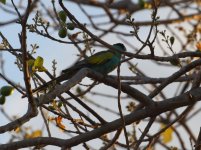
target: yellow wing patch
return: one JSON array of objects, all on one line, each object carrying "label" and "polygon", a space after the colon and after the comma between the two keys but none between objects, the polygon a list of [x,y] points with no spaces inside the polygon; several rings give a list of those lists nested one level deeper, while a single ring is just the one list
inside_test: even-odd
[{"label": "yellow wing patch", "polygon": [[91,64],[101,64],[112,58],[114,54],[113,53],[108,51],[109,52],[100,52],[94,55],[89,57],[87,60],[88,63]]}]

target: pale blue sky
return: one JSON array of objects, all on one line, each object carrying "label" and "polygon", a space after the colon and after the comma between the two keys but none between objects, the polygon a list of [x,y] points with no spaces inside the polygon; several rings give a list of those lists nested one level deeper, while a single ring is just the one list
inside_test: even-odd
[{"label": "pale blue sky", "polygon": [[[44,65],[51,73],[52,60],[54,59],[57,61],[58,65],[57,75],[59,75],[60,71],[65,68],[73,64],[77,57],[78,52],[73,45],[69,45],[58,43],[32,33],[28,33],[28,37],[27,41],[28,45],[28,49],[30,49],[30,44],[35,44],[36,42],[39,47],[35,56],[42,56],[44,59]],[[161,68],[153,63],[149,61],[141,61],[135,60],[135,63],[138,63],[138,67],[140,68],[152,77],[165,77],[173,73],[173,71],[178,70],[178,68]],[[26,99],[21,99],[21,95],[16,92],[12,96],[8,97],[6,104],[4,106],[10,115],[14,115],[18,114],[19,116],[23,115],[26,111],[27,105]],[[3,57],[5,61],[5,72],[9,79],[11,79],[18,83],[21,83],[23,86],[23,79],[22,72],[19,71],[14,63],[14,57],[7,52],[3,52]],[[0,27],[0,31],[6,36],[14,48],[19,48],[20,44],[19,43],[18,34],[22,28],[17,24],[13,24],[8,26]],[[74,3],[69,3],[67,7],[76,17],[79,21],[83,23],[87,23],[86,19],[82,13]],[[114,110],[118,111],[117,101],[99,98],[95,98],[98,103],[111,107],[112,106]],[[108,93],[113,94],[117,94],[117,91],[103,85],[100,85],[95,88],[96,91],[102,91],[104,90]],[[30,125],[34,124],[34,129],[40,129],[42,120],[38,117],[33,119],[25,125]],[[144,20],[144,18],[150,17],[150,11],[146,11],[145,13],[138,13],[134,16],[137,21]],[[116,43],[121,41],[114,36],[107,36],[102,39],[106,41],[111,44]],[[117,118],[117,116],[111,114],[109,115],[102,110],[98,110],[101,115],[111,121],[115,118]],[[172,97],[172,94],[175,89],[169,86],[165,89],[167,97]],[[126,65],[123,63],[122,71],[122,75],[126,75],[130,74]],[[0,134],[0,143],[6,142],[8,134]],[[99,14],[101,9],[94,8],[90,8],[88,11],[94,14]],[[11,16],[3,14],[0,9],[0,20],[10,19],[8,18]],[[4,125],[7,121],[0,112],[0,119],[1,117],[0,125]],[[135,45],[139,45],[134,37],[127,40]],[[143,30],[140,30],[140,36],[144,36],[147,32],[147,28],[143,28]],[[61,136],[63,133],[52,127],[55,131],[54,130],[54,135]],[[199,128],[195,125],[196,119],[192,122],[191,127],[195,126],[195,134]],[[97,140],[92,141],[94,142],[90,142],[92,146],[97,146]],[[51,6],[50,0],[45,0],[44,3]],[[7,83],[1,80],[0,81],[0,86],[4,85]],[[142,129],[146,125],[142,123],[138,127]],[[122,28],[122,30],[128,29],[128,34],[131,29],[127,28]],[[128,101],[123,102],[123,109]],[[58,38],[57,31],[53,35]],[[159,13],[163,14],[168,10],[162,10],[164,11]],[[178,145],[177,141],[171,144]],[[29,19],[29,23],[30,23],[33,16]],[[133,51],[129,48],[128,46],[128,51]],[[189,143],[188,138],[185,142]],[[92,106],[92,108],[97,109],[96,107]],[[157,131],[158,127],[153,130]],[[115,70],[112,74],[116,74]],[[91,100],[95,97],[91,96]],[[40,74],[45,77],[43,73]],[[143,89],[140,86],[139,89]],[[161,14],[161,19],[163,16]],[[161,30],[164,28],[160,28]],[[100,50],[96,49],[98,51]]]}]

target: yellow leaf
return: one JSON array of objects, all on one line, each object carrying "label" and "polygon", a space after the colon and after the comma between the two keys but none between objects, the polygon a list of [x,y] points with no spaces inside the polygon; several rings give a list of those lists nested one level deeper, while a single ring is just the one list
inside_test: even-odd
[{"label": "yellow leaf", "polygon": [[[172,139],[172,135],[174,131],[173,130],[172,126],[169,127],[169,128],[164,131],[161,135],[162,137],[162,141],[165,143],[167,143],[171,141]],[[165,124],[161,124],[161,128],[164,128],[166,125]]]},{"label": "yellow leaf", "polygon": [[38,68],[38,71],[41,72],[47,71],[47,69],[46,68],[42,66],[43,67]]},{"label": "yellow leaf", "polygon": [[51,103],[53,108],[56,110],[58,110],[58,106],[56,101],[54,99],[52,103]]},{"label": "yellow leaf", "polygon": [[32,138],[38,137],[42,136],[42,131],[40,130],[34,130],[36,131],[32,132]]},{"label": "yellow leaf", "polygon": [[35,60],[31,59],[28,61],[28,66],[32,67],[31,68],[31,72],[30,70],[31,74],[33,72],[39,71],[40,72],[48,71],[47,70],[43,65],[44,60],[43,59],[42,57],[38,56]]},{"label": "yellow leaf", "polygon": [[49,121],[54,121],[55,119],[55,117],[50,117],[49,115],[48,120]]},{"label": "yellow leaf", "polygon": [[144,8],[147,9],[151,9],[152,7],[153,6],[149,3],[145,2],[144,4]]},{"label": "yellow leaf", "polygon": [[31,133],[32,134],[26,133],[24,137],[27,138],[25,139],[32,138],[41,137],[42,135],[42,131],[40,130],[36,130]]},{"label": "yellow leaf", "polygon": [[31,138],[31,134],[27,133],[24,135],[25,140],[26,139],[27,139]]},{"label": "yellow leaf", "polygon": [[17,133],[19,133],[21,131],[20,127],[18,127],[13,130]]},{"label": "yellow leaf", "polygon": [[34,65],[37,69],[37,67],[42,67],[43,65],[43,58],[39,56],[35,59],[34,64]]}]

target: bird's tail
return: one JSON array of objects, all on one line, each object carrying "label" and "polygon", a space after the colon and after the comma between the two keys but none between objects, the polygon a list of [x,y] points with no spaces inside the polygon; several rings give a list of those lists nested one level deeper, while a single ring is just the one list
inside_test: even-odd
[{"label": "bird's tail", "polygon": [[[63,73],[65,74],[62,74],[59,76],[53,79],[52,80],[45,83],[39,87],[32,90],[32,94],[36,94],[34,93],[39,92],[46,89],[48,87],[55,86],[55,85],[60,83],[61,82],[65,80],[67,80],[72,77],[71,73],[69,76],[68,73]],[[28,95],[23,95],[22,98],[26,97]]]}]

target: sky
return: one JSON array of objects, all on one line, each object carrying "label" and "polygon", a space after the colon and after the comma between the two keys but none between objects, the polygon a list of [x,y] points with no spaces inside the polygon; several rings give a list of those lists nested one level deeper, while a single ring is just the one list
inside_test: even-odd
[{"label": "sky", "polygon": [[[31,44],[35,44],[39,45],[39,48],[34,56],[42,56],[44,59],[44,65],[51,73],[52,67],[52,61],[55,59],[57,62],[57,75],[59,75],[62,69],[64,69],[72,65],[76,60],[78,52],[75,49],[73,45],[69,45],[58,43],[32,33],[28,33],[27,37],[28,49],[31,49]],[[20,116],[26,112],[27,106],[27,99],[22,99],[20,94],[16,90],[13,95],[8,98],[5,105],[3,106],[10,116],[16,115]],[[170,75],[176,70],[179,68],[170,68],[168,69],[159,67],[159,66],[149,61],[140,61],[136,60],[136,65],[152,77],[165,77]],[[8,78],[24,86],[22,72],[19,71],[14,63],[15,62],[15,58],[7,52],[3,52],[3,58],[5,61],[5,73]],[[20,24],[12,24],[12,25],[0,27],[0,31],[8,38],[8,40],[14,48],[20,48],[18,34],[21,30]],[[113,110],[118,111],[117,101],[105,98],[104,99],[90,96],[91,101],[95,99],[97,103],[108,106],[113,106]],[[70,12],[74,13],[76,17],[79,21],[83,23],[87,23],[86,17],[84,17],[82,13],[74,3],[69,3],[68,8]],[[29,122],[24,125],[27,126],[34,125],[32,130],[41,129],[42,126],[41,123],[43,121],[40,117],[36,117]],[[110,87],[105,86],[102,84],[96,87],[95,87],[94,91],[100,91],[104,92],[104,90],[111,94],[115,94],[118,92]],[[101,115],[109,121],[119,118],[113,114],[108,115],[104,110],[97,110]],[[138,13],[134,16],[137,21],[142,21],[145,17],[150,17],[150,11],[147,11],[143,13]],[[102,39],[110,43],[115,43],[122,42],[115,36],[107,36]],[[2,11],[0,8],[0,20],[8,20],[11,18],[15,18],[15,16],[12,16],[1,13]],[[0,143],[4,143],[7,142],[9,134],[5,133],[0,135]],[[95,14],[101,13],[101,9],[86,7],[88,12]],[[63,133],[53,126],[51,126],[54,135],[59,137],[63,135]],[[169,86],[165,89],[167,97],[171,97],[172,93],[175,89]],[[0,112],[0,125],[3,125],[9,122]],[[130,73],[125,63],[122,67],[122,75],[126,75]],[[192,129],[195,125],[195,133],[197,133],[199,129],[194,122],[197,122],[196,118],[194,118],[191,123]],[[148,28],[144,28],[139,32],[142,37],[147,34]],[[122,101],[123,108],[125,113],[128,113],[125,108],[129,100],[127,101]],[[89,144],[95,147],[97,146],[98,140],[94,140]],[[139,46],[135,38],[128,40],[135,45]],[[146,124],[144,123],[140,123],[139,128],[143,130]],[[6,85],[6,81],[0,80],[0,86]],[[50,1],[45,0],[43,2],[51,7]],[[28,22],[31,23],[34,16],[32,14]],[[44,73],[40,73],[41,76],[49,80]],[[58,38],[57,32],[53,32],[52,35]],[[155,126],[154,131],[158,130],[160,126]],[[128,45],[127,47],[128,51],[133,51]],[[163,14],[169,10],[162,10],[164,11],[159,13]],[[98,108],[90,104],[89,105],[94,109]],[[81,107],[75,103],[74,103],[74,106]],[[99,51],[103,49],[97,49],[93,48],[97,51]],[[116,71],[114,71],[110,74],[116,74]],[[60,10],[60,9],[57,3],[57,9]],[[91,80],[84,80],[86,83]],[[171,144],[175,144],[179,141],[176,141]],[[158,74],[159,68],[160,68],[160,75]],[[159,29],[163,30],[164,26]],[[143,90],[140,86],[139,90]],[[188,138],[186,142],[189,143]],[[160,52],[155,52],[158,53],[160,56]],[[124,30],[123,26],[121,30]],[[67,138],[70,135],[66,135]],[[79,108],[82,110],[84,108]],[[78,147],[73,148],[77,149]],[[183,108],[179,109],[182,110]]]}]

